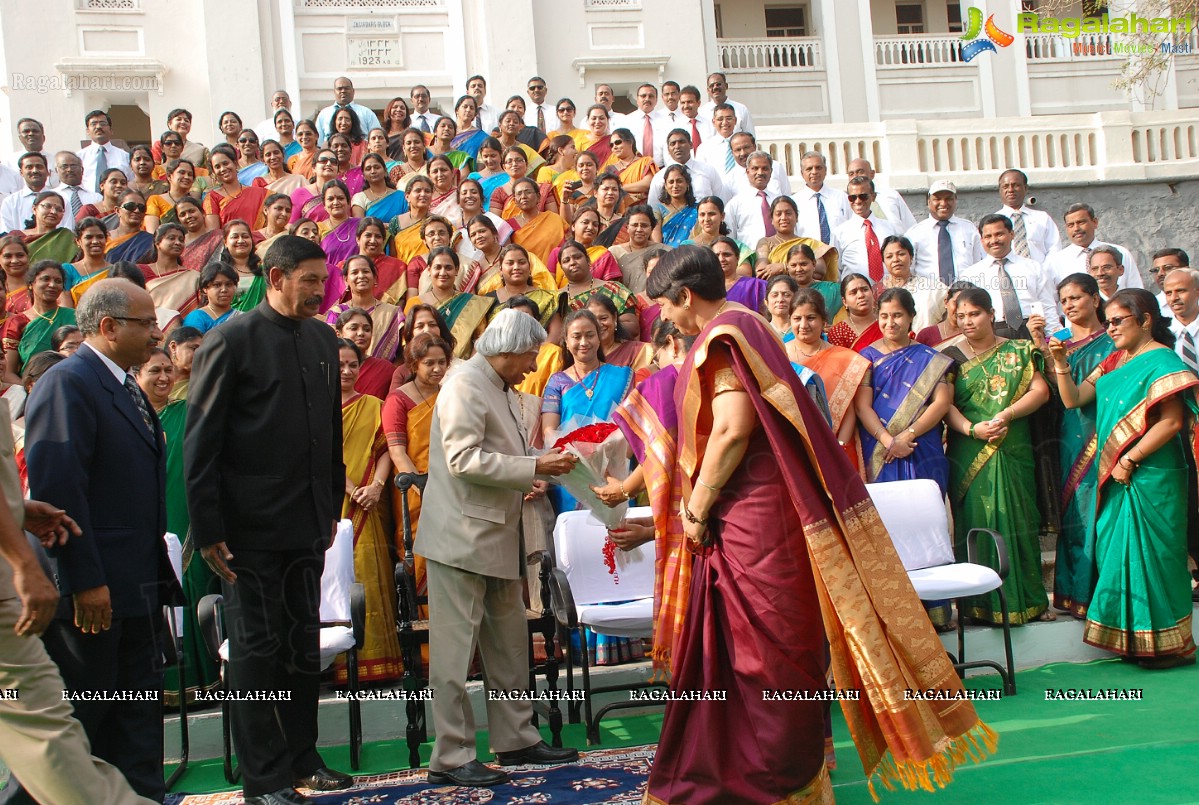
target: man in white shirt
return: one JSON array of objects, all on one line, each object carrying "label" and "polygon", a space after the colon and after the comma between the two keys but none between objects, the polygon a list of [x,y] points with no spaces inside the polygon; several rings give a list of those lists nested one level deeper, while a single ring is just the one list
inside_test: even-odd
[{"label": "man in white shirt", "polygon": [[[1088,255],[1086,273],[1090,274],[1096,281],[1099,287],[1101,299],[1106,304],[1120,289],[1120,283],[1126,271],[1123,261],[1123,256],[1113,245],[1095,246]],[[1057,284],[1055,278],[1049,273],[1050,280]]]},{"label": "man in white shirt", "polygon": [[57,170],[61,180],[60,184],[53,189],[63,198],[65,214],[61,226],[74,231],[75,221],[83,206],[98,203],[102,197],[99,193],[92,192],[81,186],[83,178],[83,163],[75,153],[68,151],[60,151],[55,156]]},{"label": "man in white shirt", "polygon": [[430,90],[424,85],[417,84],[410,90],[410,100],[412,105],[411,118],[411,126],[425,133],[432,133],[441,115],[431,110],[430,106],[431,98]]},{"label": "man in white shirt", "polygon": [[[746,171],[746,162],[749,155],[758,149],[755,136],[747,132],[736,132],[730,139],[732,149],[736,165],[724,178],[731,194],[735,195],[749,187]],[[786,171],[779,162],[772,160],[772,170],[769,189],[779,195],[791,195],[791,186]]]},{"label": "man in white shirt", "polygon": [[703,142],[695,152],[696,157],[707,163],[717,170],[725,181],[736,165],[735,157],[732,151],[731,138],[736,129],[736,112],[729,104],[721,104],[716,110],[713,119],[714,133]]},{"label": "man in white shirt", "polygon": [[48,187],[54,187],[58,181],[54,168],[52,154],[45,150],[45,137],[44,128],[40,121],[28,117],[17,120],[17,130],[19,147],[3,165],[11,170],[4,172],[5,179],[0,182],[0,192],[8,193],[17,191],[23,184],[20,178],[19,161],[21,156],[30,152],[42,154],[50,165],[50,175],[47,181]]},{"label": "man in white shirt", "polygon": [[[666,155],[667,166],[676,163],[687,168],[690,177],[693,193],[697,201],[708,196],[717,196],[726,202],[731,197],[718,171],[710,165],[694,157],[691,151],[691,143],[687,131],[681,128],[676,128],[667,134]],[[665,170],[655,173],[646,197],[650,203],[656,203],[659,199],[665,182]]]},{"label": "man in white shirt", "polygon": [[659,167],[664,166],[665,143],[667,131],[655,113],[658,99],[656,86],[645,82],[638,87],[636,95],[637,110],[620,117],[618,121],[611,124],[611,131],[625,127],[631,132],[635,140],[638,152],[643,156],[650,156]]},{"label": "man in white shirt", "polygon": [[710,119],[700,112],[700,102],[701,94],[699,88],[689,85],[682,88],[679,99],[679,108],[683,116],[681,127],[688,131],[691,139],[692,151],[694,154],[705,140],[715,135],[715,130]]},{"label": "man in white shirt", "polygon": [[876,187],[876,199],[872,213],[878,218],[889,221],[902,232],[914,227],[917,222],[906,202],[897,191],[887,188],[881,188],[877,186],[876,173],[869,161],[863,158],[856,158],[847,163],[847,177],[864,176],[874,182]]},{"label": "man in white shirt", "polygon": [[1028,338],[1027,320],[1033,315],[1041,314],[1045,319],[1046,333],[1051,335],[1061,329],[1061,320],[1058,314],[1056,289],[1051,277],[1039,264],[1015,253],[1012,246],[1014,236],[1012,221],[1002,214],[991,214],[983,217],[979,225],[982,244],[987,257],[965,270],[959,272],[958,279],[971,282],[990,294],[995,312],[995,332],[1002,337]]},{"label": "man in white shirt", "polygon": [[680,127],[684,119],[683,113],[679,106],[681,91],[680,85],[674,81],[665,81],[661,88],[660,95],[662,102],[662,108],[657,111],[659,119],[665,123],[667,131]]},{"label": "man in white shirt", "polygon": [[1172,317],[1173,313],[1164,292],[1164,280],[1169,273],[1176,269],[1189,267],[1189,256],[1184,250],[1173,247],[1167,247],[1154,252],[1150,269],[1151,289],[1155,293],[1164,316]]},{"label": "man in white shirt", "polygon": [[1060,233],[1056,224],[1048,213],[1024,206],[1029,184],[1026,176],[1021,170],[1007,169],[999,178],[999,192],[1004,205],[996,212],[1008,218],[1013,224],[1013,248],[1016,254],[1042,265],[1048,255],[1060,249]]},{"label": "man in white shirt", "polygon": [[1121,253],[1124,272],[1119,282],[1119,288],[1143,288],[1144,284],[1132,254],[1124,247],[1097,240],[1096,233],[1099,221],[1093,207],[1084,203],[1075,203],[1069,207],[1064,217],[1067,237],[1072,243],[1049,255],[1044,264],[1056,283],[1060,283],[1069,274],[1087,272],[1087,260],[1095,248],[1102,246],[1113,246]]},{"label": "man in white shirt", "polygon": [[0,227],[6,232],[25,230],[25,223],[32,215],[34,200],[39,193],[47,188],[48,165],[43,155],[31,152],[23,156],[20,163],[23,187],[4,198],[0,205]]},{"label": "man in white shirt", "polygon": [[352,82],[348,77],[340,76],[333,83],[334,103],[321,110],[318,114],[315,123],[320,144],[324,144],[332,132],[332,123],[333,117],[339,109],[347,107],[355,114],[364,133],[381,126],[377,116],[374,111],[367,107],[354,102],[355,92]]},{"label": "man in white shirt", "polygon": [[1176,338],[1175,350],[1192,372],[1199,375],[1199,271],[1185,267],[1170,272],[1164,282],[1164,291],[1173,315],[1170,327]]},{"label": "man in white shirt", "polygon": [[100,192],[99,183],[104,172],[111,168],[120,168],[130,181],[134,178],[130,167],[129,154],[111,143],[112,129],[111,119],[107,113],[101,110],[94,110],[86,116],[85,121],[92,143],[77,153],[83,163],[84,169],[83,186],[96,192]]},{"label": "man in white shirt", "polygon": [[851,273],[866,275],[875,283],[882,281],[885,271],[882,256],[882,243],[889,236],[902,234],[892,222],[880,219],[874,215],[871,209],[876,197],[872,181],[861,175],[849,180],[847,196],[853,215],[833,230],[831,244],[839,250],[839,271],[842,278]]},{"label": "man in white shirt", "polygon": [[613,106],[615,98],[615,94],[611,86],[607,84],[598,84],[595,89],[594,100],[595,104],[603,105],[608,111],[610,116],[613,115]]},{"label": "man in white shirt", "polygon": [[732,198],[725,207],[725,219],[732,237],[754,248],[762,238],[776,234],[771,219],[770,206],[779,194],[772,194],[768,188],[773,163],[769,154],[764,152],[753,152],[747,160],[747,174],[750,187]]},{"label": "man in white shirt", "polygon": [[499,111],[491,105],[485,103],[487,88],[486,79],[480,75],[474,75],[469,78],[466,86],[467,94],[475,98],[478,109],[477,119],[480,130],[490,134],[497,128],[499,120]]},{"label": "man in white shirt", "polygon": [[699,111],[714,119],[716,106],[726,103],[733,107],[737,118],[736,131],[745,131],[752,134],[756,133],[751,114],[748,108],[742,103],[729,99],[727,94],[728,86],[727,77],[722,73],[716,72],[709,75],[706,84],[710,100]]},{"label": "man in white shirt", "polygon": [[800,159],[801,174],[806,186],[793,195],[799,210],[797,231],[800,236],[815,239],[826,244],[832,244],[832,232],[853,215],[847,196],[844,192],[826,185],[824,181],[827,174],[827,163],[823,154],[815,151],[807,151]]},{"label": "man in white shirt", "polygon": [[253,130],[258,137],[260,143],[270,139],[278,141],[279,135],[275,125],[275,114],[281,109],[291,110],[291,100],[287,91],[281,89],[275,91],[272,95],[270,105],[270,114],[266,119],[253,126]]},{"label": "man in white shirt", "polygon": [[539,76],[533,76],[527,83],[527,93],[529,101],[526,105],[524,120],[525,125],[534,127],[544,132],[548,132],[556,128],[557,122],[555,106],[547,101],[548,88],[545,80]]},{"label": "man in white shirt", "polygon": [[973,265],[985,257],[978,231],[972,223],[955,215],[957,204],[957,192],[955,183],[939,179],[930,186],[928,197],[929,217],[910,228],[905,234],[915,249],[912,266],[913,274],[928,279],[936,279],[948,287],[957,279],[959,271]]}]

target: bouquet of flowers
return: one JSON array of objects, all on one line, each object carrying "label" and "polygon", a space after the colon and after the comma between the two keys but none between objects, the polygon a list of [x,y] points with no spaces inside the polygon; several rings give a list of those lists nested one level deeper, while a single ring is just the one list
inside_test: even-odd
[{"label": "bouquet of flowers", "polygon": [[624,518],[628,507],[627,500],[615,507],[608,507],[591,491],[591,487],[606,485],[608,476],[624,479],[629,473],[628,446],[623,434],[615,424],[608,422],[593,422],[563,432],[551,447],[578,457],[579,461],[569,473],[551,480],[560,485],[609,529],[617,527]]}]

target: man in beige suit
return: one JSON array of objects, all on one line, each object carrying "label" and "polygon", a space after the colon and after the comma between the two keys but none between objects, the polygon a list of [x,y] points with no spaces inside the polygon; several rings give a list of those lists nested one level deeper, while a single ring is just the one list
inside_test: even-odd
[{"label": "man in beige suit", "polygon": [[61,510],[39,501],[23,501],[16,467],[7,401],[0,401],[0,552],[0,758],[21,781],[26,793],[41,802],[68,805],[153,803],[136,795],[117,768],[91,755],[89,742],[80,723],[72,717],[71,703],[63,700],[64,682],[37,636],[45,630],[54,616],[59,599],[58,591],[48,578],[21,528],[22,524],[42,539],[44,545],[61,544],[72,534],[78,539],[79,527]]},{"label": "man in beige suit", "polygon": [[[491,786],[506,782],[509,776],[476,760],[474,717],[465,684],[476,644],[480,652],[488,691],[528,689],[527,629],[521,579],[526,554],[521,541],[520,517],[524,495],[535,489],[535,476],[561,475],[574,467],[575,457],[556,452],[536,457],[527,454],[528,435],[519,395],[513,388],[533,369],[546,332],[534,318],[514,310],[501,310],[476,344],[477,354],[449,374],[438,397],[431,428],[429,466],[417,552],[426,558],[430,619],[430,682],[434,696],[432,710],[436,738],[428,773],[429,782],[471,786]],[[492,701],[486,703],[491,747],[501,765],[562,763],[578,759],[577,749],[546,746],[531,722],[533,711],[530,701]]]}]

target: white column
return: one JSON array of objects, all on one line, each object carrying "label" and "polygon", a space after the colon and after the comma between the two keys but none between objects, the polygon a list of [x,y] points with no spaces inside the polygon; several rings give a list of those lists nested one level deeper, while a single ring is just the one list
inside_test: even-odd
[{"label": "white column", "polygon": [[1015,35],[1015,40],[1010,46],[997,48],[995,53],[982,54],[977,58],[990,60],[990,93],[994,103],[994,115],[1000,117],[1026,117],[1031,115],[1031,100],[1025,37],[1017,31],[1017,15],[1019,11],[1019,2],[1010,2],[991,5],[988,13],[988,5],[980,0],[975,1],[984,14],[984,20],[993,12],[995,24],[1002,30]]},{"label": "white column", "polygon": [[292,102],[293,115],[298,123],[302,116],[303,102],[301,95],[298,67],[298,40],[295,23],[294,4],[297,0],[278,0],[281,52],[283,71],[283,84]]},{"label": "white column", "polygon": [[850,2],[830,0],[817,0],[813,7],[816,29],[821,37],[825,55],[830,108],[830,121],[836,123],[849,122],[878,121],[880,108],[873,43],[873,30],[869,0]]}]

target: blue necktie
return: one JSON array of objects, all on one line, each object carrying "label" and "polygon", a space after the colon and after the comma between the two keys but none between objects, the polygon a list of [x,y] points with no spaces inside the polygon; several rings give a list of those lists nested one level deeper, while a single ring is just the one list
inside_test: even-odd
[{"label": "blue necktie", "polygon": [[735,165],[735,159],[731,147],[731,142],[727,140],[725,142],[726,149],[725,162],[725,172],[727,173],[731,171]]},{"label": "blue necktie", "polygon": [[949,221],[945,220],[937,222],[938,232],[938,259],[939,275],[942,283],[948,286],[953,283],[955,276],[955,270],[953,260],[952,242],[948,231]]},{"label": "blue necktie", "polygon": [[827,244],[831,243],[831,234],[826,211],[819,192],[816,192],[815,197],[820,233],[820,239],[822,243]]}]

